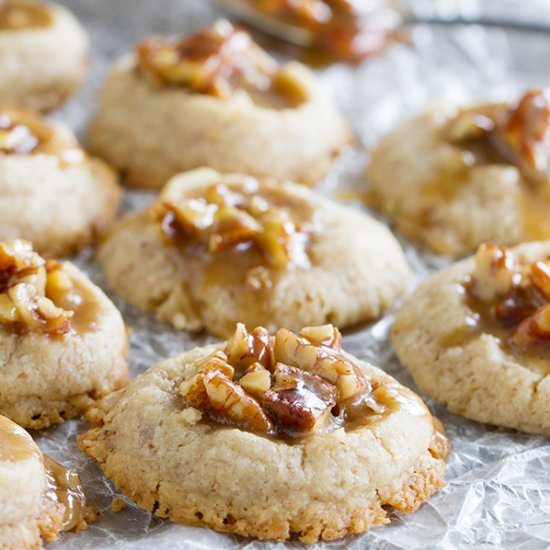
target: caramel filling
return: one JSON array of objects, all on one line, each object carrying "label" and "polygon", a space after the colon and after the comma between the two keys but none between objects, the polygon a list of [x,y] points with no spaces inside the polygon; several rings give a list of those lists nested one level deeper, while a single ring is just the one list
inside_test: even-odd
[{"label": "caramel filling", "polygon": [[266,329],[259,327],[250,332],[240,323],[223,351],[217,351],[202,360],[180,385],[179,392],[191,406],[203,412],[207,419],[223,424],[236,426],[256,433],[275,437],[298,438],[315,433],[319,434],[328,433],[342,427],[347,430],[354,430],[378,422],[390,414],[402,410],[414,415],[422,416],[429,413],[423,404],[408,390],[376,377],[368,377],[341,351],[341,334],[331,325],[304,328],[298,336],[282,328],[272,338]]},{"label": "caramel filling", "polygon": [[14,461],[12,462],[22,461],[34,456],[39,458],[41,455],[40,450],[26,431],[15,423],[3,416],[0,416],[0,460],[5,461]]},{"label": "caramel filling", "polygon": [[386,0],[365,3],[355,0],[247,0],[254,8],[267,15],[300,27],[309,31],[314,39],[313,48],[338,59],[359,60],[380,52],[394,37],[392,32],[401,22],[402,18],[394,2]]},{"label": "caramel filling", "polygon": [[45,5],[37,3],[20,0],[2,0],[0,3],[0,30],[9,31],[23,30],[50,26],[52,22],[52,17],[50,12]]},{"label": "caramel filling", "polygon": [[[261,324],[265,319],[271,290],[281,276],[290,270],[308,268],[311,263],[309,252],[313,232],[313,208],[301,198],[289,196],[276,183],[249,178],[243,183],[214,184],[199,191],[187,191],[183,194],[170,188],[163,192],[153,209],[152,214],[168,243],[176,247],[186,259],[182,269],[184,287],[193,301],[197,312],[201,309],[203,301],[214,288],[219,287],[231,290],[232,295],[240,302],[240,310],[250,312],[246,321],[251,324]],[[231,333],[235,325],[227,326],[227,333]]]},{"label": "caramel filling", "polygon": [[85,156],[83,150],[78,146],[55,131],[49,123],[33,112],[20,109],[0,108],[0,153],[17,155],[42,154],[56,156],[63,167],[84,161]]},{"label": "caramel filling", "polygon": [[527,263],[522,261],[509,249],[490,244],[485,244],[480,246],[476,255],[476,267],[474,273],[468,277],[461,288],[465,296],[465,301],[472,314],[465,321],[463,328],[444,336],[442,343],[447,346],[462,345],[484,333],[494,336],[506,352],[517,355],[521,355],[523,363],[544,374],[550,372],[550,364],[548,360],[550,337],[550,259]]},{"label": "caramel filling", "polygon": [[45,260],[33,251],[30,243],[18,240],[9,242],[0,243],[0,324],[19,333],[30,331],[39,331],[52,336],[62,336],[72,331],[80,333],[93,328],[93,321],[97,312],[97,302],[81,284],[76,284],[64,270],[62,264],[54,260]]},{"label": "caramel filling", "polygon": [[307,99],[307,92],[300,83],[284,70],[279,70],[276,63],[258,48],[246,32],[234,28],[227,22],[221,21],[208,28],[199,31],[193,35],[174,41],[159,39],[147,39],[138,44],[136,51],[138,66],[143,73],[159,85],[185,88],[192,92],[227,99],[242,91],[257,105],[278,109],[296,107]]},{"label": "caramel filling", "polygon": [[95,515],[92,510],[87,504],[85,493],[79,477],[77,473],[71,470],[66,468],[48,456],[44,455],[44,463],[46,470],[46,498],[52,502],[58,503],[62,505],[64,510],[64,516],[62,528],[63,531],[69,531],[75,529],[79,530],[85,528],[87,524]]}]

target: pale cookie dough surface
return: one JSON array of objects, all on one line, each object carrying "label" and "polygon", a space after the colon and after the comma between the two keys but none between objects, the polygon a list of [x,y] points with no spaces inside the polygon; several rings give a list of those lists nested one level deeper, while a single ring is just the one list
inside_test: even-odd
[{"label": "pale cookie dough surface", "polygon": [[[430,447],[434,433],[433,419],[418,397],[411,395],[413,406],[399,409],[378,423],[349,432],[340,429],[328,434],[311,436],[293,443],[199,420],[200,412],[186,405],[177,388],[197,361],[220,347],[210,346],[195,349],[160,363],[132,381],[127,388],[108,397],[87,415],[93,427],[79,437],[79,447],[97,461],[104,472],[119,488],[143,508],[179,523],[201,526],[258,538],[283,540],[295,535],[305,541],[340,538],[349,533],[363,532],[373,525],[388,522],[386,504],[410,513],[444,483],[444,461],[431,453]],[[376,368],[354,359],[363,372],[392,380]]]},{"label": "pale cookie dough surface", "polygon": [[[92,157],[72,163],[63,163],[56,155],[37,153],[33,154],[0,154],[0,241],[21,238],[31,241],[38,252],[45,257],[61,256],[73,253],[90,244],[97,237],[102,234],[115,217],[121,198],[121,194],[116,175],[103,161]],[[77,142],[66,127],[57,123],[51,123],[56,132],[64,135],[77,146]]]},{"label": "pale cookie dough surface", "polygon": [[[444,126],[458,111],[454,108],[440,106],[402,124],[385,136],[373,152],[366,176],[373,188],[375,205],[389,215],[399,231],[442,254],[459,255],[471,252],[482,242],[491,241],[508,245],[541,238],[535,231],[536,206],[542,201],[550,207],[550,196],[532,201],[518,168],[510,164],[487,164],[466,168],[463,149],[444,140],[442,135]],[[458,170],[459,176],[453,175]]]},{"label": "pale cookie dough surface", "polygon": [[183,88],[163,88],[151,83],[136,70],[134,57],[128,56],[117,62],[108,77],[100,94],[99,107],[89,131],[89,139],[92,150],[125,173],[129,182],[135,185],[159,188],[178,172],[206,166],[225,172],[239,172],[282,179],[290,179],[312,184],[324,176],[342,147],[350,141],[350,131],[345,121],[319,86],[311,72],[299,63],[290,63],[285,69],[307,89],[307,99],[296,108],[275,109],[260,106],[240,96],[232,99],[222,100],[206,95],[189,93]]},{"label": "pale cookie dough surface", "polygon": [[51,15],[51,25],[44,27],[32,27],[24,29],[0,31],[0,102],[24,106],[43,111],[58,107],[73,94],[83,81],[88,62],[88,39],[81,25],[67,9],[55,4],[45,4]]},{"label": "pale cookie dough surface", "polygon": [[[408,286],[411,274],[399,245],[386,227],[362,213],[327,200],[297,184],[281,183],[276,186],[289,196],[313,209],[318,231],[314,231],[308,248],[311,266],[285,270],[275,279],[271,288],[259,295],[245,285],[245,273],[237,284],[225,285],[223,270],[218,278],[205,288],[193,292],[183,283],[189,275],[189,260],[174,246],[168,245],[157,224],[146,211],[128,216],[113,229],[99,251],[99,258],[111,287],[130,303],[144,310],[155,310],[159,320],[170,322],[179,328],[196,331],[204,329],[221,336],[231,334],[237,321],[252,326],[263,325],[270,330],[283,326],[293,329],[329,322],[341,327],[373,319],[381,315]],[[178,176],[171,181],[194,190],[221,181],[242,181],[245,176],[235,175],[222,176],[213,170],[203,169]]]},{"label": "pale cookie dough surface", "polygon": [[46,490],[46,474],[41,452],[29,434],[5,417],[0,417],[0,549],[7,550],[43,548],[41,537],[54,538],[61,528],[63,519],[63,509],[44,498]]},{"label": "pale cookie dough surface", "polygon": [[[540,370],[540,361],[533,365],[521,355],[504,351],[496,337],[486,333],[478,333],[471,327],[473,310],[466,304],[462,283],[475,267],[472,257],[437,273],[421,285],[398,312],[393,329],[392,340],[400,361],[411,373],[420,390],[448,407],[450,411],[474,420],[538,434],[550,435],[550,370]],[[519,256],[530,262],[550,256],[550,242],[523,245],[514,249]]]},{"label": "pale cookie dough surface", "polygon": [[71,322],[73,330],[62,336],[53,336],[33,330],[19,334],[9,327],[0,327],[0,413],[27,428],[39,429],[44,428],[80,414],[96,399],[126,384],[128,373],[126,360],[127,346],[126,330],[121,315],[106,295],[70,263],[65,263],[63,268],[73,282],[75,291],[82,296],[84,306],[77,307],[75,315]]}]

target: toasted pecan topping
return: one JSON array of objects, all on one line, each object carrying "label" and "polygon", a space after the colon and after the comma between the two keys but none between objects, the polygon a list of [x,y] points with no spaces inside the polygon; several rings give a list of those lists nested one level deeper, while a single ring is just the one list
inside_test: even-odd
[{"label": "toasted pecan topping", "polygon": [[188,403],[216,421],[268,435],[302,436],[314,433],[324,433],[345,425],[347,415],[355,422],[359,416],[366,418],[378,417],[395,408],[396,400],[380,393],[380,400],[376,395],[386,386],[382,383],[372,383],[341,351],[339,331],[331,325],[304,328],[298,336],[281,328],[273,338],[264,328],[259,327],[250,332],[240,323],[233,336],[227,343],[224,351],[216,351],[198,363],[180,386],[179,391]]},{"label": "toasted pecan topping", "polygon": [[222,20],[189,36],[176,40],[149,38],[139,43],[136,48],[137,67],[144,75],[158,85],[184,88],[195,93],[226,99],[245,91],[253,102],[259,99],[258,93],[269,92],[272,102],[267,99],[260,101],[262,105],[289,107],[298,106],[307,99],[308,93],[302,82],[284,67],[279,68],[276,62],[255,44],[248,33],[234,27],[228,22]]},{"label": "toasted pecan topping", "polygon": [[[153,215],[159,224],[163,233],[169,241],[185,245],[199,245],[207,254],[215,254],[229,248],[244,250],[251,246],[260,251],[269,267],[278,268],[308,264],[306,249],[308,242],[308,234],[306,225],[292,219],[287,210],[272,203],[258,194],[258,182],[251,180],[255,185],[249,190],[244,188],[236,191],[223,184],[212,185],[199,197],[172,196],[170,190],[163,192],[153,207]],[[258,266],[253,272],[249,273],[249,284],[254,288],[270,285],[262,266]]]},{"label": "toasted pecan topping", "polygon": [[402,20],[395,3],[390,0],[365,1],[361,0],[248,0],[253,7],[271,17],[275,17],[308,30],[313,40],[313,48],[324,54],[330,54],[339,58],[357,60],[379,52],[391,38],[391,32]]},{"label": "toasted pecan topping", "polygon": [[503,141],[517,161],[528,170],[535,173],[543,174],[545,178],[550,177],[550,89],[534,89],[528,91],[520,100],[517,105],[510,109],[504,118],[498,130]]},{"label": "toasted pecan topping", "polygon": [[507,163],[516,165],[530,183],[546,182],[550,177],[550,89],[531,89],[526,92],[515,105],[500,104],[483,106],[462,111],[448,123],[445,133],[446,137],[452,143],[473,149],[476,162]]},{"label": "toasted pecan topping", "polygon": [[0,325],[11,327],[18,331],[36,330],[55,335],[65,334],[70,329],[70,322],[73,312],[57,307],[56,302],[72,289],[72,281],[64,271],[62,265],[54,260],[45,260],[33,251],[31,244],[20,240],[0,243]]},{"label": "toasted pecan topping", "polygon": [[496,323],[511,330],[508,342],[514,349],[524,349],[530,346],[550,341],[550,259],[524,264],[510,249],[492,244],[483,244],[478,249],[476,256],[476,267],[466,286],[469,295],[490,310],[491,315]]},{"label": "toasted pecan topping", "polygon": [[53,128],[46,120],[29,110],[0,107],[0,154],[16,154],[20,155],[35,154],[46,154],[56,156],[64,163],[70,164],[82,161],[84,157],[84,153],[80,147],[57,132]]},{"label": "toasted pecan topping", "polygon": [[44,27],[50,25],[52,20],[51,14],[45,5],[41,3],[22,0],[0,0],[0,30],[19,30],[31,28]]}]

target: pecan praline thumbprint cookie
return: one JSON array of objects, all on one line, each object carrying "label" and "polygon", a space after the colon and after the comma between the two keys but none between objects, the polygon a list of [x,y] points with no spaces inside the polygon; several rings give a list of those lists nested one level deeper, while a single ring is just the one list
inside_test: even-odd
[{"label": "pecan praline thumbprint cookie", "polygon": [[550,280],[550,241],[523,245],[510,249],[490,244],[481,244],[476,255],[439,272],[423,283],[398,312],[393,329],[393,344],[402,363],[412,374],[418,386],[423,392],[446,405],[451,412],[482,422],[513,428],[530,433],[550,435]]},{"label": "pecan praline thumbprint cookie", "polygon": [[84,78],[88,61],[88,39],[83,29],[71,12],[58,4],[27,0],[3,0],[0,4],[0,102],[20,105],[43,111],[58,107],[78,88]]},{"label": "pecan praline thumbprint cookie", "polygon": [[101,90],[98,111],[88,133],[93,150],[127,175],[128,181],[135,185],[159,188],[176,173],[204,166],[227,172],[242,172],[257,176],[272,176],[279,179],[292,179],[314,184],[326,173],[340,149],[350,141],[350,129],[306,66],[293,62],[280,65],[253,42],[248,34],[234,28],[224,20],[210,27],[178,40],[148,39],[137,45],[136,51],[117,62]]},{"label": "pecan praline thumbprint cookie", "polygon": [[114,227],[99,249],[98,257],[104,268],[109,284],[130,303],[144,310],[154,310],[159,320],[170,322],[178,328],[194,331],[205,329],[224,338],[230,335],[236,323],[241,321],[251,326],[264,325],[271,330],[284,326],[296,331],[302,326],[331,322],[342,327],[378,317],[408,285],[410,274],[403,252],[388,229],[359,211],[344,207],[318,195],[302,185],[233,174],[222,175],[210,169],[199,169],[173,177],[153,204],[142,212],[131,214]]},{"label": "pecan praline thumbprint cookie", "polygon": [[124,323],[119,312],[105,294],[71,263],[45,260],[33,251],[30,243],[23,241],[0,242],[0,413],[27,428],[44,428],[81,413],[94,400],[122,386],[127,380],[127,340]]},{"label": "pecan praline thumbprint cookie", "polygon": [[31,111],[0,106],[0,240],[22,238],[31,241],[39,253],[48,256],[59,256],[69,254],[87,245],[109,225],[116,214],[121,197],[116,175],[103,161],[88,156],[81,148],[71,131],[60,123],[49,120]]},{"label": "pecan praline thumbprint cookie", "polygon": [[362,533],[377,524],[389,523],[388,508],[412,513],[444,483],[444,467],[450,446],[439,422],[433,418],[419,397],[380,370],[342,351],[339,332],[330,325],[305,328],[297,335],[283,328],[273,335],[260,326],[249,332],[241,323],[227,343],[192,350],[161,362],[130,382],[127,388],[100,401],[86,416],[93,426],[79,437],[79,447],[96,460],[115,485],[146,510],[176,522],[259,538],[284,540],[294,536],[305,542],[337,539],[351,533]]},{"label": "pecan praline thumbprint cookie", "polygon": [[32,549],[42,548],[42,539],[49,541],[55,540],[60,532],[73,530],[78,531],[86,528],[88,523],[95,518],[95,510],[87,505],[85,494],[77,474],[61,465],[42,453],[29,434],[19,426],[4,416],[0,416],[0,546],[3,550]]},{"label": "pecan praline thumbprint cookie", "polygon": [[492,241],[506,245],[550,238],[550,150],[547,145],[550,138],[550,89],[531,89],[518,102],[477,105],[460,109],[440,106],[406,122],[385,137],[373,153],[367,176],[373,187],[375,204],[393,218],[399,230],[442,254],[459,255],[474,251],[481,242]]}]

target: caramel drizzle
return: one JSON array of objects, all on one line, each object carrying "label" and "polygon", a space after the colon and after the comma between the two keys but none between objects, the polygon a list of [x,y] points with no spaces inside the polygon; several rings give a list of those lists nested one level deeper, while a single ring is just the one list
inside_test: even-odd
[{"label": "caramel drizzle", "polygon": [[17,462],[25,460],[32,457],[41,457],[40,451],[29,434],[22,428],[4,416],[0,416],[0,460]]},{"label": "caramel drizzle", "polygon": [[46,471],[46,491],[45,496],[49,501],[60,504],[63,508],[64,512],[64,517],[62,525],[62,531],[68,531],[78,528],[83,528],[93,518],[94,514],[92,510],[88,505],[82,484],[77,473],[63,466],[48,456],[44,455],[44,463]]}]

